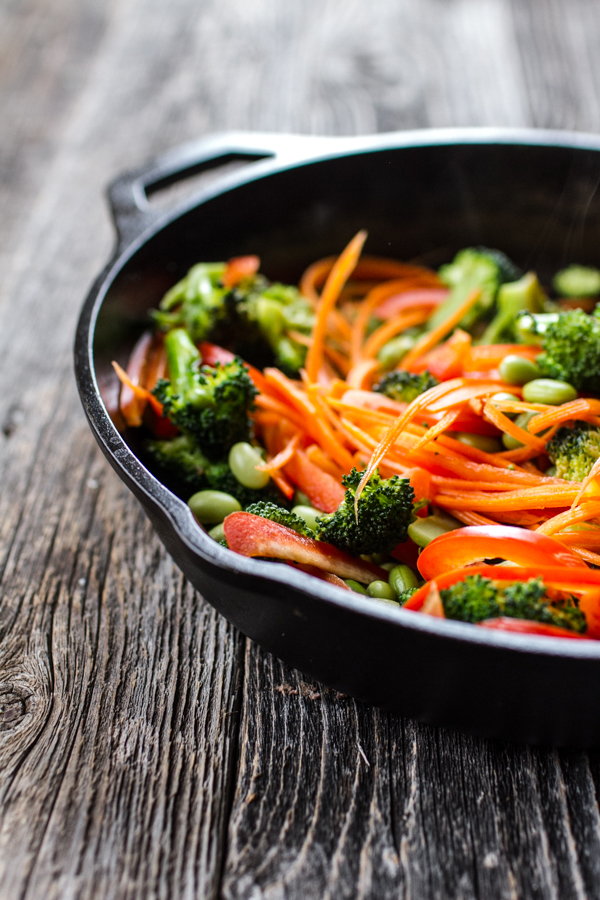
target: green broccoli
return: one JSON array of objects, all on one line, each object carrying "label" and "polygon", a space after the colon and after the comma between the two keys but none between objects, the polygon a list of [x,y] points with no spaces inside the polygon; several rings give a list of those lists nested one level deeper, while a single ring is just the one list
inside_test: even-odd
[{"label": "green broccoli", "polygon": [[553,280],[553,286],[560,297],[577,298],[597,297],[600,293],[600,271],[595,268],[576,265],[571,265],[556,274]]},{"label": "green broccoli", "polygon": [[412,374],[403,370],[395,370],[385,375],[381,381],[372,390],[379,392],[396,401],[409,403],[422,393],[439,384],[438,380],[427,370],[419,374]]},{"label": "green broccoli", "polygon": [[358,501],[358,518],[355,513],[355,493],[364,473],[354,470],[342,479],[346,492],[343,501],[335,512],[317,518],[317,537],[354,556],[377,553],[389,553],[399,543],[407,540],[407,529],[412,517],[414,493],[408,479],[395,476],[382,480],[377,469],[363,490]]},{"label": "green broccoli", "polygon": [[515,582],[506,586],[501,586],[489,579],[477,575],[470,576],[446,589],[439,590],[446,617],[465,622],[476,623],[490,618],[507,617],[531,620],[564,628],[583,634],[587,627],[585,615],[575,604],[573,599],[562,601],[551,601],[545,596],[546,590],[542,580],[537,578],[524,582]]},{"label": "green broccoli", "polygon": [[582,482],[589,473],[593,465],[600,456],[600,429],[583,421],[576,421],[572,427],[561,427],[547,445],[546,449],[549,457],[556,467],[557,476],[569,481]]},{"label": "green broccoli", "polygon": [[244,509],[251,504],[267,501],[275,506],[286,507],[289,503],[272,481],[263,489],[254,489],[248,488],[238,482],[226,461],[210,462],[189,435],[181,435],[171,439],[157,440],[149,440],[143,445],[151,461],[166,477],[175,482],[185,495],[206,489],[218,490],[235,497]]},{"label": "green broccoli", "polygon": [[160,380],[153,392],[159,401],[163,404],[165,413],[181,431],[192,436],[204,454],[213,462],[222,459],[234,443],[249,440],[251,422],[248,414],[251,409],[257,392],[242,361],[238,358],[227,364],[200,368],[200,355],[184,329],[174,329],[164,338],[170,380]]},{"label": "green broccoli", "polygon": [[[537,359],[537,363],[545,376],[570,383],[579,391],[600,393],[600,319],[593,315],[589,315],[578,308],[557,314],[556,320],[545,321],[546,328],[543,334],[543,352]],[[535,325],[539,328],[538,317],[532,315]]]},{"label": "green broccoli", "polygon": [[456,256],[452,263],[442,266],[438,273],[441,279],[451,290],[450,297],[440,305],[430,318],[427,326],[428,330],[434,330],[456,311],[474,289],[481,288],[482,292],[480,299],[465,316],[460,324],[462,328],[469,329],[492,308],[499,286],[506,281],[515,281],[521,274],[505,255],[498,251],[480,247],[461,250]]},{"label": "green broccoli", "polygon": [[294,376],[305,361],[307,348],[286,333],[291,330],[310,336],[314,322],[314,313],[310,304],[295,287],[277,283],[271,284],[263,275],[257,274],[244,278],[233,288],[224,287],[222,281],[226,268],[224,262],[195,265],[181,281],[168,292],[152,315],[159,328],[167,332],[174,328],[184,328],[195,343],[207,340],[226,343],[242,355],[250,354],[262,358],[270,352],[274,355],[276,365]]},{"label": "green broccoli", "polygon": [[285,509],[270,502],[261,501],[249,505],[244,511],[265,518],[292,529],[302,535],[309,537],[314,537],[314,533],[308,526],[304,520],[293,512]]},{"label": "green broccoli", "polygon": [[481,338],[481,344],[491,344],[514,340],[515,334],[515,327],[518,316],[521,311],[528,311],[532,313],[541,313],[544,308],[545,295],[534,272],[529,272],[517,281],[502,284],[498,290],[497,301],[497,311]]}]

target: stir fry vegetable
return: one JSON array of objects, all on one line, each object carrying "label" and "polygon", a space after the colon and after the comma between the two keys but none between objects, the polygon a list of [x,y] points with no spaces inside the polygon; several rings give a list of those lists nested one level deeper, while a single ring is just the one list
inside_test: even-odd
[{"label": "stir fry vegetable", "polygon": [[126,370],[114,363],[122,386],[117,419],[123,428],[142,428],[144,461],[187,501],[200,527],[233,553],[290,564],[370,602],[371,598],[417,614],[452,619],[499,631],[568,638],[600,639],[600,311],[593,308],[600,291],[600,271],[578,265],[562,270],[545,289],[535,272],[522,273],[502,252],[487,248],[466,248],[437,272],[418,265],[362,255],[367,233],[361,231],[338,257],[317,261],[306,270],[298,287],[268,281],[254,255],[194,266],[166,295],[153,315],[155,330],[144,333],[132,351]]}]

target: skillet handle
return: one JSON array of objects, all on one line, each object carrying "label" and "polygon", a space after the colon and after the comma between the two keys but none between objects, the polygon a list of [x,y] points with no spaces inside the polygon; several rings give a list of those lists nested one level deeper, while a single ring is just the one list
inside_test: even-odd
[{"label": "skillet handle", "polygon": [[320,153],[332,145],[332,139],[298,135],[245,132],[226,132],[221,134],[212,135],[178,147],[136,169],[125,173],[115,179],[108,187],[107,194],[112,217],[117,233],[117,251],[119,252],[132,243],[149,227],[165,214],[165,210],[153,208],[147,199],[151,193],[192,175],[235,161],[244,161],[255,164],[261,161],[300,161]]}]

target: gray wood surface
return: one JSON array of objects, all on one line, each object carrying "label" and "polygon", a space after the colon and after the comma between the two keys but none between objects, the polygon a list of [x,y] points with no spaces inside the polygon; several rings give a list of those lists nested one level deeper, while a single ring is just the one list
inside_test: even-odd
[{"label": "gray wood surface", "polygon": [[592,0],[223,0],[2,0],[0,15],[0,898],[224,898],[239,900],[330,898],[600,898],[600,755],[527,749],[447,733],[382,713],[312,683],[245,640],[192,591],[159,544],[137,505],[100,457],[79,407],[71,372],[71,345],[78,310],[86,289],[108,255],[112,239],[101,192],[109,178],[182,141],[226,128],[349,134],[422,126],[515,124],[600,130],[600,4]]}]

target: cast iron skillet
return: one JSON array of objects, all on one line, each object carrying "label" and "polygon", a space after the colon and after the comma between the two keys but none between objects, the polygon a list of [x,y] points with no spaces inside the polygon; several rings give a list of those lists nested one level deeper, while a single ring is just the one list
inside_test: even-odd
[{"label": "cast iron skillet", "polygon": [[[352,235],[365,226],[370,233],[366,252],[439,264],[467,245],[499,247],[524,268],[535,267],[543,279],[566,263],[600,264],[600,137],[543,131],[456,130],[407,132],[352,139],[330,139],[258,134],[224,134],[182,147],[146,167],[115,180],[108,192],[118,238],[113,258],[92,287],[81,314],[75,344],[75,368],[81,399],[96,439],[116,472],[137,496],[170,554],[199,591],[242,632],[301,671],[361,700],[423,720],[490,736],[557,745],[585,746],[600,745],[600,643],[495,633],[460,623],[422,616],[339,590],[287,566],[246,559],[217,545],[196,525],[186,505],[145,468],[134,451],[136,435],[118,433],[103,401],[114,389],[109,360],[125,360],[132,342],[146,324],[145,313],[192,264],[254,252],[262,257],[262,271],[272,278],[295,282],[305,266],[321,256],[338,253]],[[226,175],[173,212],[157,213],[146,199],[150,192],[200,170],[238,160],[248,165]]]}]

